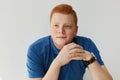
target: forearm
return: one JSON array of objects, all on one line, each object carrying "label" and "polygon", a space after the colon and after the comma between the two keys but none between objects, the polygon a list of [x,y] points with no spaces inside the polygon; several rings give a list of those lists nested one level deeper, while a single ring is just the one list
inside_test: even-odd
[{"label": "forearm", "polygon": [[42,80],[58,80],[58,78],[61,66],[60,68],[60,66],[57,62],[57,61],[54,60],[51,65],[46,74],[43,78]]},{"label": "forearm", "polygon": [[94,62],[88,66],[90,72],[92,76],[93,80],[112,80],[112,77],[111,76],[105,67],[101,67],[96,60],[95,62]]}]

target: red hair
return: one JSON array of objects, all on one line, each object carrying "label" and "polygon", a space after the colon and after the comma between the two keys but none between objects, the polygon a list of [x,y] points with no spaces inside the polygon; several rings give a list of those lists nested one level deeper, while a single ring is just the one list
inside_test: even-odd
[{"label": "red hair", "polygon": [[52,10],[52,11],[50,15],[50,22],[51,20],[51,19],[54,13],[58,13],[67,14],[71,14],[74,18],[75,23],[77,26],[77,17],[76,13],[73,9],[72,6],[71,6],[67,4],[62,4],[55,6]]}]

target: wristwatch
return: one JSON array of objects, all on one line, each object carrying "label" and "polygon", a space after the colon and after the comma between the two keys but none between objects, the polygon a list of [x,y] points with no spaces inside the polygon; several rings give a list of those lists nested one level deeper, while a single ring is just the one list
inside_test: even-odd
[{"label": "wristwatch", "polygon": [[96,59],[93,55],[92,58],[90,60],[86,61],[84,61],[87,66],[91,64],[95,61],[96,61]]}]

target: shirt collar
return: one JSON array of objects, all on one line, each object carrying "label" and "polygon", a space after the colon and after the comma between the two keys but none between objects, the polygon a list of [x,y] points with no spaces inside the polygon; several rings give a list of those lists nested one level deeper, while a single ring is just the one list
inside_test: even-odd
[{"label": "shirt collar", "polygon": [[53,42],[51,35],[50,38],[50,43],[51,47],[56,55],[57,53],[58,55],[59,51],[55,46]]}]

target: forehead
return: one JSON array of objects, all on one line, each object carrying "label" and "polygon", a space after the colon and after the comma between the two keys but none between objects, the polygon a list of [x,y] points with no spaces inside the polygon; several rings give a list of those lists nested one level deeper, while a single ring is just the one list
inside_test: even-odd
[{"label": "forehead", "polygon": [[74,18],[72,14],[64,14],[58,13],[54,13],[51,19],[51,22],[61,22],[74,23],[74,21],[75,23]]}]

